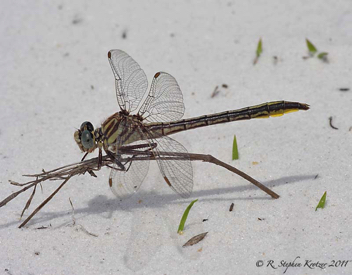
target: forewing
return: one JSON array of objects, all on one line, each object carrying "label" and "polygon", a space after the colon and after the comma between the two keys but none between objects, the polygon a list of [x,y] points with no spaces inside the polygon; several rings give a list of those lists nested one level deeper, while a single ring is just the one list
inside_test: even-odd
[{"label": "forewing", "polygon": [[[118,166],[114,163],[114,168],[111,169],[109,180],[109,185],[113,193],[118,197],[122,199],[128,198],[138,191],[142,183],[148,172],[149,166],[149,155],[138,155],[139,159],[143,158],[143,160],[138,160],[134,159],[134,155],[130,153],[126,155],[126,151],[118,155],[117,156],[119,160],[130,158],[132,159],[128,163],[121,162],[124,164],[126,171],[121,171]],[[130,148],[134,146],[141,148],[133,148],[133,151],[136,152],[136,158],[138,153],[139,152],[146,151],[150,150],[149,144],[146,140],[134,142],[128,145]]]},{"label": "forewing", "polygon": [[137,108],[147,89],[148,85],[147,77],[144,72],[140,67],[137,62],[124,52],[120,50],[110,50],[108,53],[108,59],[112,69],[115,79],[115,84],[117,100],[121,110],[125,110],[129,112],[133,111]]},{"label": "forewing", "polygon": [[[148,132],[148,138],[150,142],[157,145],[153,150],[154,155],[157,161],[159,168],[166,183],[177,193],[182,197],[185,198],[189,197],[193,189],[193,172],[191,163],[190,158],[187,151],[185,147],[170,137],[158,135],[154,133]],[[181,157],[179,153],[183,153]]]},{"label": "forewing", "polygon": [[175,78],[169,74],[164,72],[158,72],[154,76],[149,93],[146,99],[140,109],[139,114],[144,117],[146,121],[153,122],[167,122],[181,119],[184,113],[185,109],[183,102],[182,92]]}]

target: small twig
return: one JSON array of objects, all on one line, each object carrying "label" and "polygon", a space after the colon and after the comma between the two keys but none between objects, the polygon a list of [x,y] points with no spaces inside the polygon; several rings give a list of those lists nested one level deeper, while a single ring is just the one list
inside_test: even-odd
[{"label": "small twig", "polygon": [[216,86],[212,94],[211,93],[211,98],[212,98],[219,94],[220,90],[219,92],[218,86]]},{"label": "small twig", "polygon": [[33,191],[26,204],[22,212],[20,217],[22,218],[22,217],[24,213],[29,207],[33,198],[35,194],[37,185],[35,185],[33,189]]},{"label": "small twig", "polygon": [[[195,154],[191,153],[187,154],[181,153],[177,153],[161,152],[160,155],[164,156],[168,156],[173,155],[170,157],[160,158],[163,159],[181,159],[177,157],[179,156],[181,157],[187,155],[191,161],[195,161],[198,160],[200,161],[212,163],[220,166],[227,169],[232,172],[240,176],[255,185],[263,191],[270,195],[271,197],[275,199],[279,198],[279,195],[274,192],[247,174],[230,165],[229,165],[210,155],[200,154]],[[137,160],[143,160],[143,158],[142,158],[137,157],[133,159]],[[150,159],[154,159],[156,158],[152,155],[151,154]],[[145,154],[147,152],[141,152],[141,154]]]},{"label": "small twig", "polygon": [[231,203],[229,210],[229,212],[232,212],[234,207],[234,203]]},{"label": "small twig", "polygon": [[48,227],[46,226],[43,226],[36,228],[37,230],[48,229]]},{"label": "small twig", "polygon": [[332,121],[333,117],[331,117],[333,116],[329,117],[329,123],[330,127],[336,130],[338,130],[338,128],[333,125],[332,126]]},{"label": "small twig", "polygon": [[[5,205],[10,201],[17,197],[20,194],[26,191],[26,190],[31,188],[32,187],[37,185],[37,183],[33,183],[28,186],[27,186],[20,190],[10,195],[2,201],[0,203],[0,208]],[[10,182],[11,184],[11,181]]]},{"label": "small twig", "polygon": [[86,234],[90,236],[96,237],[100,237],[96,234],[92,233],[85,229],[82,225],[78,224],[77,226],[79,227],[79,231],[80,230]]},{"label": "small twig", "polygon": [[74,214],[74,207],[72,202],[70,198],[69,197],[69,201],[72,209],[72,222],[73,220],[72,226],[76,227],[77,232],[79,230],[80,230],[86,234],[91,236],[98,237],[98,235],[90,232],[86,229],[80,224],[76,224],[76,220]]},{"label": "small twig", "polygon": [[91,170],[88,170],[88,173],[93,177],[97,177],[95,173]]},{"label": "small twig", "polygon": [[67,182],[70,178],[71,177],[69,177],[46,199],[30,214],[24,222],[23,221],[19,227],[20,228],[21,228],[28,223],[28,222],[36,213],[40,211],[40,209],[48,203],[56,194]]},{"label": "small twig", "polygon": [[77,224],[76,223],[75,217],[74,214],[74,207],[72,202],[70,198],[69,197],[69,201],[72,209],[72,217],[73,225]]}]

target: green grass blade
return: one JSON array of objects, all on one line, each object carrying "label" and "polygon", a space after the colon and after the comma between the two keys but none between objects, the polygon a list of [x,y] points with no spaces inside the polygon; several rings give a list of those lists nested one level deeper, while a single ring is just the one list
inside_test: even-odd
[{"label": "green grass blade", "polygon": [[198,201],[198,199],[197,199],[193,201],[189,204],[189,205],[184,212],[184,213],[181,219],[177,233],[182,234],[183,232],[184,226],[188,216],[189,212],[192,207],[194,203]]},{"label": "green grass blade", "polygon": [[322,210],[325,206],[327,192],[325,190],[325,192],[321,198],[315,210],[316,212],[318,208],[322,208]]},{"label": "green grass blade", "polygon": [[260,37],[260,39],[257,46],[256,52],[256,56],[253,62],[253,65],[257,65],[255,64],[257,63],[260,56],[263,50],[262,49],[262,40]]},{"label": "green grass blade", "polygon": [[322,60],[325,61],[327,60],[327,57],[328,53],[326,52],[322,52],[318,54],[317,57]]},{"label": "green grass blade", "polygon": [[235,160],[239,159],[239,154],[237,144],[236,135],[234,135],[233,144],[232,156],[232,160]]},{"label": "green grass blade", "polygon": [[307,39],[306,38],[306,43],[310,54],[313,55],[317,52],[317,50],[315,46]]},{"label": "green grass blade", "polygon": [[260,37],[260,39],[257,46],[256,54],[257,58],[259,58],[262,52],[262,40]]}]

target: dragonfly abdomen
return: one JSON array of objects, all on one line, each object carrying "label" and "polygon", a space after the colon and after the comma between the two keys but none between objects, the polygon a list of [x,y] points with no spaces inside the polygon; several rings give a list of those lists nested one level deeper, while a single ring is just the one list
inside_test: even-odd
[{"label": "dragonfly abdomen", "polygon": [[168,135],[183,131],[206,126],[240,120],[247,120],[257,118],[267,118],[271,116],[282,116],[283,114],[292,112],[300,110],[309,110],[309,105],[302,103],[297,102],[281,101],[275,101],[236,110],[229,111],[187,119],[185,119],[168,123],[151,123],[146,125],[152,132],[156,132],[162,135]]}]

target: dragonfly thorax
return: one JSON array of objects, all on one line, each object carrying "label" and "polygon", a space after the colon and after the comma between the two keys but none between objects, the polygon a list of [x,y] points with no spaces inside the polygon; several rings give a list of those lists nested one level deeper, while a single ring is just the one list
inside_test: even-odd
[{"label": "dragonfly thorax", "polygon": [[132,143],[132,142],[143,139],[142,135],[140,133],[143,126],[142,120],[140,116],[136,115],[126,115],[121,112],[119,112],[112,115],[103,122],[101,127],[100,134],[98,138],[103,144],[104,149],[107,150],[111,146],[121,146]]}]

